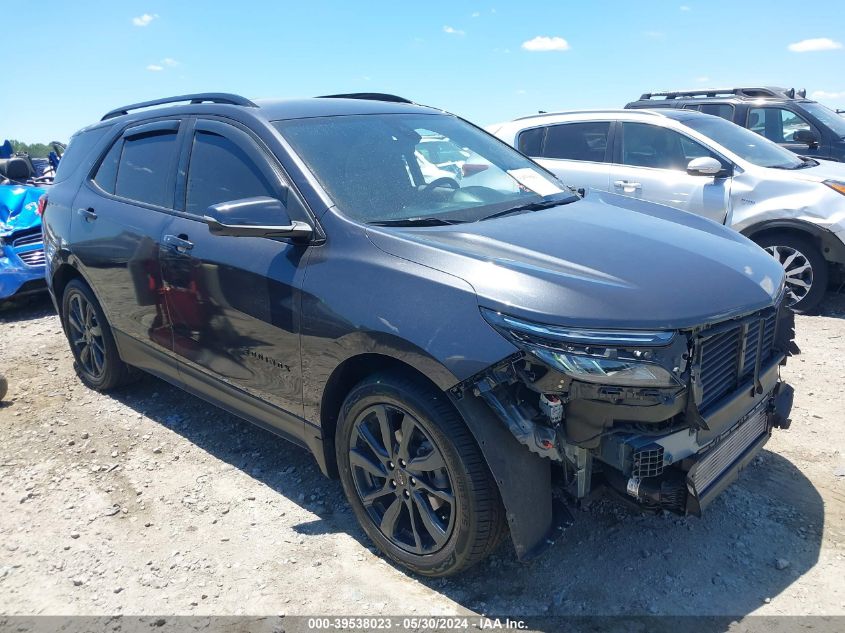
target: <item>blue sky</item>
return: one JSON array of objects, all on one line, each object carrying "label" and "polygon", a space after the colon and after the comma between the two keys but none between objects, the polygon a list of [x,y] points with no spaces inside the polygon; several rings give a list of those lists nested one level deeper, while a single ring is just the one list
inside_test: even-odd
[{"label": "blue sky", "polygon": [[845,31],[841,2],[727,1],[567,2],[475,2],[471,1],[381,2],[278,1],[202,2],[151,0],[119,2],[7,0],[2,10],[6,39],[24,47],[6,59],[0,100],[0,135],[29,142],[61,140],[115,106],[162,96],[200,91],[232,91],[252,98],[309,96],[337,92],[364,91],[390,92],[454,112],[483,125],[537,111],[592,107],[619,107],[648,90],[731,85],[779,85],[805,88],[826,104],[845,108]]}]

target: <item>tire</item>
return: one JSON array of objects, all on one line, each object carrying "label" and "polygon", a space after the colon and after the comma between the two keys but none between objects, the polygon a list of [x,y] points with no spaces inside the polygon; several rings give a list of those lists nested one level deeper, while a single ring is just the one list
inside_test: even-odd
[{"label": "tire", "polygon": [[62,325],[69,342],[74,359],[74,368],[78,376],[86,386],[98,391],[106,391],[131,382],[137,378],[136,371],[121,360],[108,322],[97,300],[89,286],[79,279],[74,279],[67,284],[62,299]]},{"label": "tire", "polygon": [[[464,423],[442,392],[411,375],[381,374],[367,378],[351,390],[342,407],[336,433],[336,453],[340,476],[345,493],[360,524],[377,547],[392,560],[418,574],[433,577],[449,576],[463,571],[490,555],[506,532],[505,516],[496,485],[478,446]],[[384,422],[389,426],[388,441],[382,431]],[[391,451],[384,450],[389,441]]]},{"label": "tire", "polygon": [[0,375],[0,400],[1,402],[8,392],[8,384],[7,380],[4,376]]},{"label": "tire", "polygon": [[[817,247],[811,239],[788,232],[778,232],[764,235],[759,239],[755,239],[756,243],[776,258],[785,268],[787,275],[787,288],[795,300],[791,307],[798,314],[810,314],[816,309],[823,298],[828,284],[828,264]],[[806,289],[803,285],[810,285]]]}]

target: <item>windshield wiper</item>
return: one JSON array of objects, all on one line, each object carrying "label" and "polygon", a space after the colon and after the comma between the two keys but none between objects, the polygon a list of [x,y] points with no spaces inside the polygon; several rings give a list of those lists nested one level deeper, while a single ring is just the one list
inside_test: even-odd
[{"label": "windshield wiper", "polygon": [[368,224],[376,226],[396,226],[401,227],[405,226],[409,227],[414,226],[443,226],[463,223],[466,221],[460,220],[451,220],[443,218],[433,217],[418,217],[416,218],[403,218],[369,222]]},{"label": "windshield wiper", "polygon": [[580,199],[577,195],[561,199],[546,200],[530,203],[514,206],[481,218],[477,221],[481,221],[505,216],[514,213],[526,211],[536,211],[562,205],[574,202]]}]

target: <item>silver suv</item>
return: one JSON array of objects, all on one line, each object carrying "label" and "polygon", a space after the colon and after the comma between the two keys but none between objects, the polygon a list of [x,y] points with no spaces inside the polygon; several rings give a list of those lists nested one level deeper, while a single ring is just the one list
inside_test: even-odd
[{"label": "silver suv", "polygon": [[487,129],[535,160],[572,186],[603,190],[671,206],[704,216],[741,232],[777,258],[785,268],[795,311],[805,313],[814,309],[820,301],[832,275],[841,277],[845,268],[845,165],[798,156],[754,133],[718,117],[687,110],[607,110],[534,115],[492,126]]}]

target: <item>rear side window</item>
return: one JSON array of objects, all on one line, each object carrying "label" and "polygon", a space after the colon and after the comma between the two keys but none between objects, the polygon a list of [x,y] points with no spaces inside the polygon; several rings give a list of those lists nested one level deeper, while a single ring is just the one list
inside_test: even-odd
[{"label": "rear side window", "polygon": [[71,137],[68,146],[62,156],[54,179],[55,183],[61,182],[71,175],[83,160],[84,160],[94,147],[103,137],[110,127],[106,126],[78,133]]},{"label": "rear side window", "polygon": [[546,139],[542,155],[546,158],[596,162],[604,162],[606,157],[608,136],[610,127],[610,121],[598,122],[572,123],[552,126],[548,128]]},{"label": "rear side window", "polygon": [[172,207],[173,194],[169,186],[173,162],[177,149],[176,130],[159,130],[139,135],[127,137],[124,141],[115,182],[115,195],[136,201],[163,207]]},{"label": "rear side window", "polygon": [[255,162],[244,150],[231,140],[215,133],[198,131],[194,137],[187,183],[187,212],[197,215],[203,215],[210,205],[258,196],[279,197],[274,187]]},{"label": "rear side window", "polygon": [[544,133],[546,128],[541,127],[523,131],[519,135],[517,141],[517,149],[525,155],[530,156],[537,157],[541,155],[541,150]]}]

